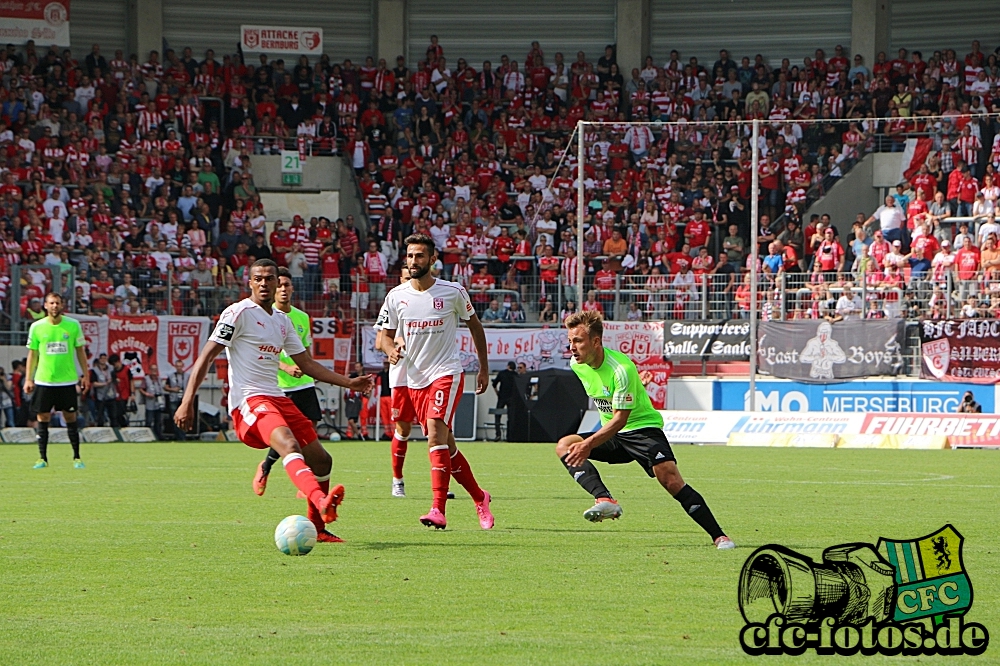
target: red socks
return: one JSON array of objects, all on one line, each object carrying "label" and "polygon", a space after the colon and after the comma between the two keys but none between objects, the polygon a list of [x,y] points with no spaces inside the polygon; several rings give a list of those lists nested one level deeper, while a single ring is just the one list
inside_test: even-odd
[{"label": "red socks", "polygon": [[431,483],[433,498],[432,507],[437,509],[444,513],[451,474],[451,459],[449,453],[449,447],[445,445],[429,448]]},{"label": "red socks", "polygon": [[408,441],[400,438],[398,434],[394,434],[391,444],[392,464],[392,473],[394,479],[403,479],[403,468],[405,460],[405,456],[407,451]]},{"label": "red socks", "polygon": [[301,453],[293,453],[284,457],[283,464],[285,470],[292,482],[308,499],[312,503],[318,505],[326,495],[322,489],[312,471],[305,463]]},{"label": "red socks", "polygon": [[[326,524],[323,519],[322,515],[316,506],[312,501],[307,501],[307,517],[315,526],[318,533],[326,530]],[[330,484],[329,479],[329,475],[323,477],[317,478],[317,482],[324,496],[329,493]]]},{"label": "red socks", "polygon": [[472,472],[468,462],[460,451],[456,449],[450,460],[451,466],[451,474],[454,478],[470,495],[476,503],[482,502],[485,497],[484,491],[479,486]]}]

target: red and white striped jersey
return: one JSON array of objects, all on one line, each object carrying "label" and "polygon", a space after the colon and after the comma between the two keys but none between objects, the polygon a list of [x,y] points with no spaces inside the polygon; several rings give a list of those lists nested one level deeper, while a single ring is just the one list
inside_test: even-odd
[{"label": "red and white striped jersey", "polygon": [[139,113],[137,124],[137,129],[139,136],[143,136],[147,134],[152,133],[158,128],[164,117],[163,112],[146,109]]},{"label": "red and white striped jersey", "polygon": [[492,237],[485,235],[481,237],[474,236],[467,242],[473,257],[489,256],[493,249],[495,242]]},{"label": "red and white striped jersey", "polygon": [[560,272],[563,280],[563,284],[572,286],[578,284],[579,257],[565,257],[560,262]]},{"label": "red and white striped jersey", "polygon": [[453,269],[452,277],[454,282],[468,288],[471,278],[474,273],[473,266],[472,264],[467,263],[463,266],[462,264],[457,264]]},{"label": "red and white striped jersey", "polygon": [[955,148],[961,155],[963,160],[970,166],[978,164],[979,151],[982,147],[981,141],[975,135],[971,135],[966,136],[962,136],[956,141]]}]

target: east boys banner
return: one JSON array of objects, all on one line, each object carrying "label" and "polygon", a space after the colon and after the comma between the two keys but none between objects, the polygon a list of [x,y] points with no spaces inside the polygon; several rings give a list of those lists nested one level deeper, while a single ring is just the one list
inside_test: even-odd
[{"label": "east boys banner", "polygon": [[163,316],[110,316],[72,315],[80,321],[86,342],[86,352],[90,365],[101,353],[116,354],[137,374],[143,374],[154,361],[162,375],[169,373],[177,361],[182,362],[186,371],[192,366],[211,330],[211,320],[205,317]]},{"label": "east boys banner", "polygon": [[1000,381],[1000,320],[971,319],[967,320],[921,320],[921,378],[952,382],[968,382],[982,384],[994,384]]},{"label": "east boys banner", "polygon": [[904,365],[902,356],[903,326],[902,320],[849,320],[832,323],[823,320],[761,321],[758,334],[758,366],[760,372],[777,377],[815,383],[835,382],[845,379],[900,374]]},{"label": "east boys banner", "polygon": [[46,48],[50,45],[70,46],[69,16],[70,0],[3,0],[0,4],[0,43],[22,45],[31,40]]}]

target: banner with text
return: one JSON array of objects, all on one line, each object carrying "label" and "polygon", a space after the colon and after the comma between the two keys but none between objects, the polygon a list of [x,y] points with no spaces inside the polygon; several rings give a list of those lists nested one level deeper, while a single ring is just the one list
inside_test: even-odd
[{"label": "banner with text", "polygon": [[244,51],[253,52],[282,53],[312,55],[321,55],[323,51],[323,32],[322,28],[252,25],[241,25],[241,46]]},{"label": "banner with text", "polygon": [[[733,437],[737,435],[744,445],[775,446],[843,446],[855,448],[941,448],[941,438],[946,438],[949,447],[1000,447],[1000,416],[992,414],[939,414],[917,413],[902,414],[872,413],[821,413],[813,412],[769,413],[738,411],[711,412],[705,411],[663,411],[664,431],[671,442],[704,444],[733,442]],[[589,425],[596,422],[596,413],[588,412],[583,423]]]},{"label": "banner with text", "polygon": [[[758,379],[755,390],[755,407],[758,412],[808,412],[955,413],[961,405],[965,391],[971,391],[985,413],[993,413],[996,405],[994,386],[954,382],[950,383],[912,379],[886,380],[871,379],[819,384],[784,380]],[[749,381],[745,379],[725,379],[717,382],[714,392],[713,409],[721,411],[745,411],[749,409]]]},{"label": "banner with text", "polygon": [[80,322],[86,341],[87,358],[90,365],[102,353],[119,355],[135,374],[141,375],[146,372],[151,362],[156,362],[161,376],[169,373],[177,361],[182,362],[185,370],[190,369],[199,354],[203,342],[211,332],[211,321],[206,317],[161,316],[105,317],[86,315],[74,315]]},{"label": "banner with text", "polygon": [[70,0],[48,0],[41,2],[18,0],[4,0],[0,5],[0,43],[20,45],[32,40],[45,49],[50,45],[70,46],[69,14]]},{"label": "banner with text", "polygon": [[749,341],[750,329],[749,321],[737,320],[705,320],[701,321],[680,321],[668,322],[663,328],[664,356],[668,358],[693,358],[717,361],[741,361],[749,359],[750,349]]},{"label": "banner with text", "polygon": [[[508,362],[524,363],[529,371],[552,369],[565,369],[569,367],[570,357],[565,329],[508,329],[486,328],[487,350],[491,371],[503,370]],[[663,322],[627,322],[605,321],[603,342],[606,347],[618,350],[630,357],[641,371],[647,371],[651,374],[645,385],[655,407],[662,408],[666,405],[667,387],[673,365],[662,356],[664,329]],[[470,331],[461,327],[457,332],[456,339],[462,364],[466,372],[478,371],[478,360]],[[363,362],[367,369],[381,368],[386,357],[374,347],[376,332],[367,326],[363,331]],[[314,338],[317,326],[314,319]]]},{"label": "banner with text", "polygon": [[845,379],[899,374],[904,368],[901,344],[904,323],[900,320],[850,320],[833,323],[813,320],[761,321],[758,336],[758,366],[761,373],[777,377],[815,383],[833,382]]},{"label": "banner with text", "polygon": [[338,333],[338,320],[334,318],[311,318],[313,343],[311,353],[314,358],[320,361],[330,362],[334,371],[343,374],[349,374],[353,360],[351,356],[353,335]]},{"label": "banner with text", "polygon": [[994,384],[1000,381],[1000,320],[953,320],[921,321],[921,377],[950,382],[967,382],[983,384]]}]

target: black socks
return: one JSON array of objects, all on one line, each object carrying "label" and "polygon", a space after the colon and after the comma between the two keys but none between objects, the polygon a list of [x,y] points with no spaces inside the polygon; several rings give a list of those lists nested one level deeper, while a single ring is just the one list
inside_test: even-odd
[{"label": "black socks", "polygon": [[582,466],[576,467],[569,465],[566,461],[566,456],[559,458],[570,474],[584,489],[596,498],[612,498],[612,496],[604,484],[597,470],[589,460],[585,462]]},{"label": "black socks", "polygon": [[45,421],[38,421],[36,429],[36,436],[40,457],[42,460],[47,462],[47,448],[49,436],[49,422]]},{"label": "black socks", "polygon": [[279,455],[273,448],[269,448],[266,456],[262,464],[262,470],[265,476],[269,474],[274,463],[280,459]]},{"label": "black socks", "polygon": [[74,421],[72,422],[67,422],[67,434],[73,450],[73,458],[75,460],[80,458],[80,438],[78,422]]},{"label": "black socks", "polygon": [[686,484],[674,497],[681,505],[690,517],[709,534],[713,541],[724,534],[701,494]]}]

